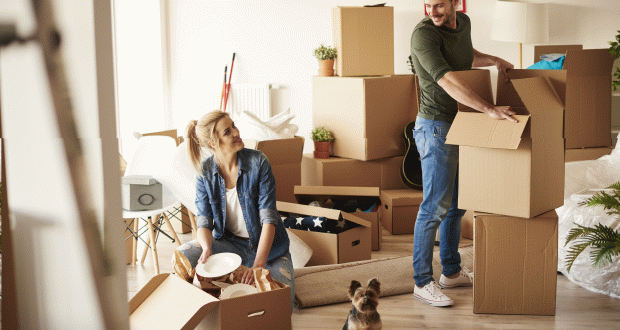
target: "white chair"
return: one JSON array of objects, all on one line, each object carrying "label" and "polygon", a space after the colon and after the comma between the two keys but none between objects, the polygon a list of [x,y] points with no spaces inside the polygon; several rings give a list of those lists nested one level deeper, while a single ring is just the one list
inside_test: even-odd
[{"label": "white chair", "polygon": [[[177,198],[170,192],[169,188],[163,181],[162,184],[162,208],[154,210],[142,211],[135,211],[123,210],[123,218],[133,220],[130,226],[134,240],[132,258],[132,265],[137,260],[138,238],[146,244],[141,261],[143,263],[149,248],[152,250],[156,273],[159,274],[159,268],[156,244],[157,238],[160,233],[168,237],[180,247],[180,241],[165,212],[180,204]],[[166,136],[145,136],[140,138],[138,147],[133,157],[127,165],[125,175],[151,175],[156,179],[169,168],[172,157],[176,147],[176,142],[173,138]],[[166,223],[172,237],[161,230],[162,223]],[[139,228],[139,219],[145,220],[147,225]],[[146,232],[149,233],[145,242],[140,236]]]}]

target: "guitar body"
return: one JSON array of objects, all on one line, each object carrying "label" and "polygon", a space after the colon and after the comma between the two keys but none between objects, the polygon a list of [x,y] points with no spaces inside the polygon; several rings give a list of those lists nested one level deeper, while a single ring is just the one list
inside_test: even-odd
[{"label": "guitar body", "polygon": [[406,126],[403,133],[406,144],[406,152],[401,167],[400,172],[402,181],[409,187],[413,189],[422,190],[422,171],[420,157],[413,135],[413,129],[415,125],[415,120]]}]

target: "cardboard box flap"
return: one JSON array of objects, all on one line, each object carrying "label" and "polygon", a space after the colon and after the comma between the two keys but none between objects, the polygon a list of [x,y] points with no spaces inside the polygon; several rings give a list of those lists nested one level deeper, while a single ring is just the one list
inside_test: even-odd
[{"label": "cardboard box flap", "polygon": [[[471,69],[473,70],[457,71],[453,71],[457,76],[465,81],[476,94],[489,103],[493,105],[493,95],[491,82],[490,75],[490,71],[485,69]],[[458,111],[475,112],[479,112],[470,107],[460,103],[458,103]]]},{"label": "cardboard box flap", "polygon": [[491,148],[512,149],[517,149],[529,118],[529,115],[517,115],[513,116],[518,120],[518,124],[507,120],[496,120],[484,113],[462,112],[458,112],[446,138],[446,144]]},{"label": "cardboard box flap", "polygon": [[352,199],[379,198],[380,196],[380,187],[361,187],[339,186],[295,186],[293,191],[298,202],[303,204],[307,204],[315,200],[324,198],[339,197]]},{"label": "cardboard box flap", "polygon": [[385,199],[384,203],[385,201],[393,206],[391,207],[403,206],[416,205],[420,205],[423,199],[423,192],[421,191],[410,189],[399,189],[395,190],[383,191],[382,195],[382,199]]},{"label": "cardboard box flap", "polygon": [[534,113],[538,111],[545,112],[550,112],[554,111],[563,112],[564,108],[564,104],[551,83],[547,77],[536,77],[535,78],[519,79],[511,80],[514,87],[530,114]]},{"label": "cardboard box flap", "polygon": [[534,63],[541,61],[541,56],[547,54],[554,54],[561,53],[565,54],[569,51],[578,51],[583,49],[583,45],[535,45],[534,48]]},{"label": "cardboard box flap", "polygon": [[304,144],[304,137],[295,136],[293,139],[282,139],[258,141],[247,139],[244,140],[245,147],[262,151],[267,157],[271,165],[292,164],[301,163]]},{"label": "cardboard box flap", "polygon": [[139,293],[130,300],[130,328],[135,329],[194,329],[209,313],[218,304],[219,300],[173,274],[161,274],[152,278]]},{"label": "cardboard box flap", "polygon": [[315,216],[322,216],[334,220],[339,220],[343,218],[350,221],[365,227],[371,227],[371,222],[348,213],[338,210],[299,204],[277,201],[276,204],[278,211],[308,215]]},{"label": "cardboard box flap", "polygon": [[612,54],[606,49],[587,49],[585,50],[571,50],[567,51],[563,66],[563,70],[567,70],[569,76],[576,76],[580,77],[593,76],[609,76],[613,67],[614,59]]}]

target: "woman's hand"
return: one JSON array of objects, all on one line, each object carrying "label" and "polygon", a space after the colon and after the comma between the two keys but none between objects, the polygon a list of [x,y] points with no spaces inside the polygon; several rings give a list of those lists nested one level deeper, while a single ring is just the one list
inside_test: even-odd
[{"label": "woman's hand", "polygon": [[264,268],[265,265],[262,265],[254,264],[253,267],[245,271],[242,278],[241,283],[252,285],[254,285],[255,279],[254,273],[254,269],[260,268]]}]

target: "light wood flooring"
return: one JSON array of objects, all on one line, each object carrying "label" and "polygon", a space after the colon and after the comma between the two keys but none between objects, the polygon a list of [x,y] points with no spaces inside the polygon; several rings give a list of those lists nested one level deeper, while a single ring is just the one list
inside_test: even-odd
[{"label": "light wood flooring", "polygon": [[[384,329],[404,329],[427,328],[457,329],[620,329],[620,300],[589,291],[571,282],[558,272],[556,316],[501,315],[481,314],[473,314],[473,297],[471,288],[458,288],[443,291],[455,301],[455,306],[444,308],[433,307],[414,299],[411,294],[386,297],[381,297],[379,307]],[[295,309],[292,318],[293,329],[342,329],[347,314],[350,308],[350,303],[339,304],[301,309]],[[392,235],[383,229],[383,240],[380,251],[372,252],[372,258],[379,258],[410,255],[412,251],[412,235]],[[155,274],[152,256],[149,251],[144,264],[127,265],[128,297],[130,300]],[[170,259],[176,245],[167,239],[160,237],[157,244],[160,273],[172,272]],[[182,243],[191,240],[191,234],[178,234]],[[467,242],[463,239],[462,244]]]}]

